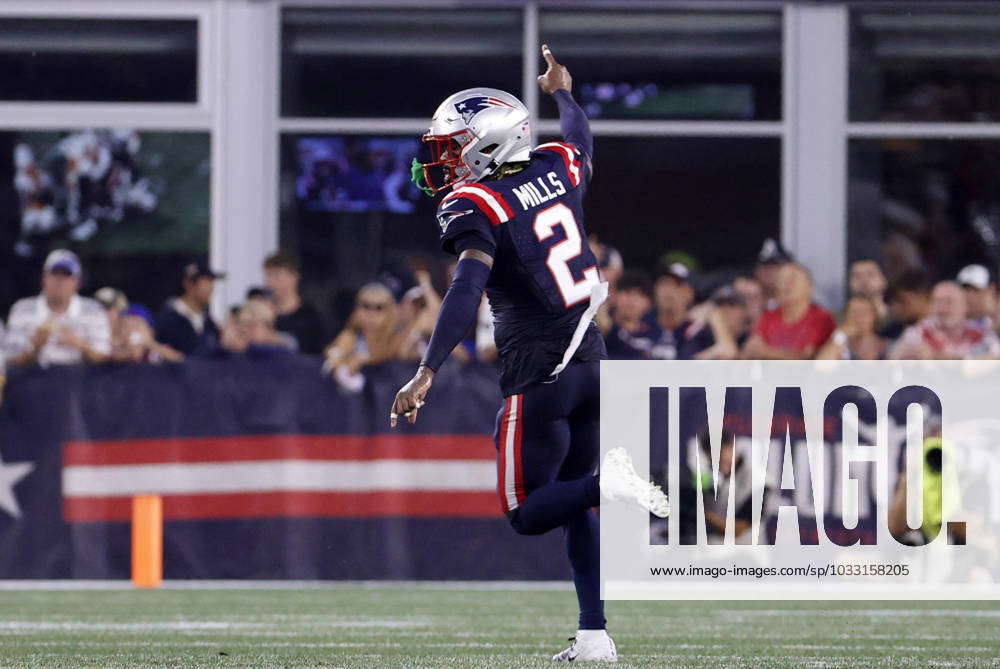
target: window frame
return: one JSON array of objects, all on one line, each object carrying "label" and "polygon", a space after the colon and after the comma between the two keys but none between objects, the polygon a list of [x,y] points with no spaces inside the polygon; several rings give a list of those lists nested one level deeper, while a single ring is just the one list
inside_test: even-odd
[{"label": "window frame", "polygon": [[140,129],[206,130],[211,128],[215,103],[211,92],[217,90],[216,54],[213,50],[217,16],[208,3],[191,0],[180,0],[137,3],[118,0],[78,0],[71,5],[55,0],[9,0],[0,6],[0,17],[9,18],[94,19],[136,20],[177,19],[196,20],[198,35],[197,74],[198,77],[196,102],[76,102],[42,101],[34,102],[0,101],[0,128],[17,128],[74,127],[126,125]]}]

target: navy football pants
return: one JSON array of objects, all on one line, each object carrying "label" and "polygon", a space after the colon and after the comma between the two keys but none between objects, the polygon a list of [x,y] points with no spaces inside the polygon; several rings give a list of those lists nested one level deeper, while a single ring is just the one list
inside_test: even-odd
[{"label": "navy football pants", "polygon": [[599,593],[599,524],[593,508],[599,505],[599,488],[596,473],[599,455],[599,362],[577,362],[569,365],[554,381],[534,385],[519,394],[507,397],[498,415],[494,437],[498,451],[498,490],[502,507],[512,526],[520,534],[535,535],[563,526],[580,608],[580,629],[603,629],[605,625],[603,606]]}]

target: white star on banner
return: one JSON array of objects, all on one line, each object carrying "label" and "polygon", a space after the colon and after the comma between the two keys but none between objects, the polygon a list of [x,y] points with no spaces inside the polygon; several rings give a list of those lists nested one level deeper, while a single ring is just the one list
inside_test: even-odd
[{"label": "white star on banner", "polygon": [[15,518],[20,518],[22,514],[13,489],[16,484],[34,470],[36,464],[32,462],[22,462],[5,464],[0,456],[0,509]]}]

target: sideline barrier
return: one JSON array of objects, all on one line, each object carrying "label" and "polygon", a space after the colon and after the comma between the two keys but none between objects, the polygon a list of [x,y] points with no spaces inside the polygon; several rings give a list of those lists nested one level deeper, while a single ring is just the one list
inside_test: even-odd
[{"label": "sideline barrier", "polygon": [[[413,375],[413,364],[395,363],[366,369],[366,384],[360,393],[346,393],[320,372],[320,360],[305,355],[273,359],[192,360],[181,365],[11,369],[5,404],[0,409],[0,578],[129,578],[133,496],[159,495],[164,526],[162,577],[169,579],[565,579],[569,574],[559,531],[538,538],[515,535],[502,515],[496,492],[495,450],[491,436],[500,402],[494,368],[448,362],[438,373],[429,402],[415,426],[403,421],[395,431],[388,428],[388,411],[397,389]],[[666,402],[651,402],[650,438],[654,444],[666,443],[656,433],[667,428]],[[680,436],[680,481],[692,481],[689,454],[696,434],[685,429]],[[691,531],[695,491],[689,486],[680,491],[680,532]],[[749,406],[724,416],[727,427],[741,434]],[[827,422],[824,430],[833,442],[839,439],[839,422]],[[858,531],[873,532],[872,514],[863,514]],[[816,520],[805,517],[802,535],[816,534]],[[666,463],[666,453],[651,446],[650,461]],[[790,438],[801,438],[793,420]]]},{"label": "sideline barrier", "polygon": [[558,531],[539,539],[515,535],[502,515],[495,490],[495,452],[491,435],[500,400],[495,371],[490,366],[447,364],[438,376],[432,396],[417,424],[388,429],[388,410],[397,389],[413,374],[414,364],[391,364],[366,369],[367,383],[359,394],[347,394],[320,373],[320,360],[303,355],[277,359],[192,360],[183,364],[11,370],[5,403],[0,409],[0,564],[0,578],[130,578],[132,498],[146,493],[162,497],[164,579],[564,579],[569,572]]}]

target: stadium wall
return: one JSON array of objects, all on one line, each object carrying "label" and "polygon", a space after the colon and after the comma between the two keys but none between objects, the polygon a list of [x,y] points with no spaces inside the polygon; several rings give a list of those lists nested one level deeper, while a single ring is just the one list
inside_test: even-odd
[{"label": "stadium wall", "polygon": [[0,441],[6,462],[0,464],[0,578],[128,578],[131,495],[147,492],[164,495],[164,572],[167,579],[221,578],[244,579],[550,579],[568,577],[568,565],[549,556],[561,553],[559,532],[541,539],[518,537],[502,517],[495,491],[495,452],[490,435],[500,400],[492,367],[444,367],[432,401],[415,424],[389,431],[387,412],[396,389],[409,377],[413,365],[397,364],[368,368],[364,390],[348,395],[321,375],[318,359],[292,356],[265,360],[204,360],[173,366],[121,366],[14,371],[0,418]]}]

